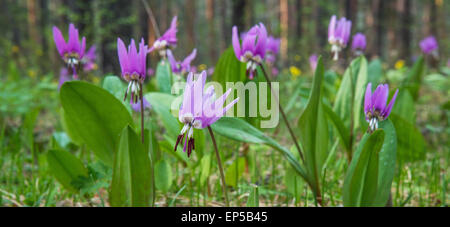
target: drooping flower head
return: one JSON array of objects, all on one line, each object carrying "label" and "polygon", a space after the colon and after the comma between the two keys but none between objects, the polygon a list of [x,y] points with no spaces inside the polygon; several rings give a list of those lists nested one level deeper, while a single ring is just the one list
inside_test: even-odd
[{"label": "drooping flower head", "polygon": [[436,58],[438,57],[438,45],[437,41],[434,36],[431,36],[427,37],[420,42],[420,46],[423,52],[428,55],[431,55]]},{"label": "drooping flower head", "polygon": [[83,70],[86,71],[90,71],[96,68],[97,67],[95,63],[96,57],[96,53],[95,55],[96,50],[96,46],[94,45],[93,44],[85,54],[83,58],[82,57]]},{"label": "drooping flower head", "polygon": [[177,31],[177,16],[174,16],[172,20],[169,29],[159,38],[154,42],[152,47],[149,50],[150,53],[154,50],[158,51],[161,57],[165,58],[167,55],[167,50],[171,47],[175,47],[177,44],[177,39],[176,35]]},{"label": "drooping flower head", "polygon": [[351,30],[352,22],[344,17],[342,17],[338,22],[335,15],[334,14],[331,18],[328,30],[328,40],[332,47],[331,51],[334,53],[334,60],[338,60],[339,53],[342,49],[346,47],[349,40]]},{"label": "drooping flower head", "polygon": [[276,58],[275,56],[279,53],[280,47],[280,42],[281,42],[279,38],[275,38],[271,36],[270,35],[267,39],[266,50],[266,58],[265,58],[268,63],[272,64],[274,63]]},{"label": "drooping flower head", "polygon": [[242,62],[247,63],[247,74],[252,80],[256,71],[256,67],[261,64],[264,58],[266,53],[267,39],[267,31],[265,27],[262,23],[258,23],[260,24],[254,26],[247,32],[242,41],[242,47],[239,40],[238,30],[236,26],[233,26],[232,33],[232,42],[235,54],[238,60]]},{"label": "drooping flower head", "polygon": [[135,42],[132,38],[129,46],[128,47],[128,51],[122,40],[118,38],[117,44],[119,60],[122,72],[122,78],[126,80],[129,84],[127,90],[125,94],[125,100],[128,93],[131,89],[131,98],[135,104],[137,101],[138,95],[146,76],[146,58],[148,51],[148,46],[144,44],[144,40],[142,37],[139,47],[139,53],[136,48]]},{"label": "drooping flower head", "polygon": [[354,35],[352,41],[352,49],[356,55],[361,55],[366,48],[366,39],[365,35],[361,33],[358,33]]},{"label": "drooping flower head", "polygon": [[214,73],[215,67],[214,66],[207,69],[207,74],[208,76],[212,76]]},{"label": "drooping flower head", "polygon": [[318,56],[316,54],[312,54],[309,58],[309,63],[312,71],[314,72],[316,69],[318,61]]},{"label": "drooping flower head", "polygon": [[188,151],[188,157],[191,153],[195,148],[193,134],[194,128],[199,129],[206,128],[221,118],[239,99],[238,97],[230,103],[223,109],[223,104],[230,93],[231,89],[227,90],[222,96],[216,99],[215,96],[214,86],[211,86],[204,90],[205,83],[207,75],[206,76],[206,71],[202,71],[198,76],[198,78],[194,82],[194,74],[189,72],[183,96],[183,101],[180,107],[179,114],[179,121],[184,124],[179,136],[178,136],[174,150],[176,151],[178,144],[182,144],[184,139],[184,146],[183,151]]},{"label": "drooping flower head", "polygon": [[373,84],[369,83],[366,89],[364,103],[364,109],[366,120],[369,124],[369,130],[372,131],[376,130],[378,127],[378,122],[385,120],[389,115],[395,102],[398,92],[398,88],[396,91],[388,105],[386,105],[388,100],[389,90],[388,84],[380,84],[372,94],[371,88]]},{"label": "drooping flower head", "polygon": [[[140,102],[142,101],[138,100],[139,101],[135,103],[131,102],[130,104],[132,109],[136,112],[140,112],[141,111],[140,106]],[[151,104],[146,100],[148,99],[143,98],[143,105],[144,109],[149,109],[151,108]]]},{"label": "drooping flower head", "polygon": [[60,55],[67,65],[68,67],[72,69],[74,79],[77,79],[76,69],[79,65],[84,55],[86,46],[86,40],[84,36],[80,43],[79,37],[79,33],[73,24],[69,24],[69,36],[67,44],[60,30],[55,26],[53,26],[53,35],[56,46],[58,51]]},{"label": "drooping flower head", "polygon": [[167,51],[167,55],[169,62],[171,66],[172,71],[174,74],[178,74],[180,75],[189,72],[191,72],[191,62],[195,59],[197,51],[194,49],[191,54],[186,57],[183,61],[176,61],[176,60],[173,55],[171,50],[169,50]]}]

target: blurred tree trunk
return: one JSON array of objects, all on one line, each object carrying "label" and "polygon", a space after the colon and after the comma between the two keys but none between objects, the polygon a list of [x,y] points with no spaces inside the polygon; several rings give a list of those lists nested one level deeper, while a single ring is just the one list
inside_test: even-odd
[{"label": "blurred tree trunk", "polygon": [[104,54],[103,51],[103,39],[100,31],[101,31],[102,26],[101,17],[102,19],[100,0],[94,0],[90,3],[92,4],[93,18],[93,27],[94,43],[96,47],[96,52],[97,56],[96,63],[98,67],[98,69],[100,69],[102,73],[104,72],[103,65]]},{"label": "blurred tree trunk", "polygon": [[401,51],[402,49],[401,57],[406,60],[408,61],[410,60],[411,52],[411,26],[413,22],[412,20],[411,13],[411,0],[401,0],[402,9],[401,16],[401,20],[402,20],[400,32],[401,36],[401,44],[402,46]]},{"label": "blurred tree trunk", "polygon": [[288,40],[288,4],[287,0],[280,0],[280,17],[281,37],[281,45],[280,52],[281,62],[284,66],[287,62]]},{"label": "blurred tree trunk", "polygon": [[345,4],[346,6],[346,18],[352,21],[354,26],[355,24],[356,26],[356,14],[358,11],[358,0],[346,0]]},{"label": "blurred tree trunk", "polygon": [[228,46],[228,40],[230,40],[232,30],[231,32],[231,28],[227,25],[227,3],[230,1],[220,1],[219,14],[220,12],[220,32],[221,36],[220,43],[220,53],[222,53]]},{"label": "blurred tree trunk", "polygon": [[185,51],[190,52],[195,46],[195,28],[194,23],[195,25],[196,5],[196,0],[186,0],[186,7],[185,5],[186,13],[186,30],[185,30],[188,36],[188,43],[187,50]]},{"label": "blurred tree trunk", "polygon": [[39,15],[39,7],[36,1],[34,0],[27,0],[27,4],[28,26],[28,30],[29,36],[36,44],[40,44],[41,42],[41,38],[38,29],[38,19],[37,15]]},{"label": "blurred tree trunk", "polygon": [[246,7],[246,5],[247,1],[239,0],[232,0],[232,9],[233,7],[232,14],[232,24],[237,26],[240,31],[246,29],[244,26],[244,10]]},{"label": "blurred tree trunk", "polygon": [[215,60],[217,56],[216,48],[218,47],[216,37],[215,19],[214,21],[215,16],[214,9],[215,9],[214,5],[214,0],[206,0],[206,17],[208,24],[208,31],[209,51],[209,56],[210,56],[209,60]]},{"label": "blurred tree trunk", "polygon": [[381,57],[383,56],[383,44],[384,46],[383,36],[385,35],[384,30],[385,30],[384,25],[385,12],[386,8],[385,6],[386,2],[382,0],[378,0],[377,15],[377,19],[376,30],[377,28],[376,35],[376,41],[377,51],[377,55]]}]

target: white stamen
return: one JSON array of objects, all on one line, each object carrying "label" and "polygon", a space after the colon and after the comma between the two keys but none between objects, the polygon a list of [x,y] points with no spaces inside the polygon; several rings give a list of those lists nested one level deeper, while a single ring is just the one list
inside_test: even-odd
[{"label": "white stamen", "polygon": [[201,128],[202,123],[201,120],[194,120],[193,124],[192,124],[194,128]]},{"label": "white stamen", "polygon": [[193,135],[193,127],[190,127],[188,134],[188,138],[191,138]]},{"label": "white stamen", "polygon": [[189,126],[188,124],[185,124],[180,133],[180,135],[182,135],[188,130]]}]

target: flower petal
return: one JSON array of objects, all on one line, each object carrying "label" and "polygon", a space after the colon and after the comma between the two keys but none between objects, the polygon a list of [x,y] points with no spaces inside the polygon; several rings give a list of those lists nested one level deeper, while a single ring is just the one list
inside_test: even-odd
[{"label": "flower petal", "polygon": [[64,54],[67,50],[66,48],[67,45],[61,32],[56,26],[53,26],[53,33],[54,41],[58,51],[61,56],[64,56]]},{"label": "flower petal", "polygon": [[232,43],[235,54],[237,59],[240,60],[241,54],[242,56],[241,49],[241,48],[239,40],[238,31],[236,26],[233,26],[232,31]]}]

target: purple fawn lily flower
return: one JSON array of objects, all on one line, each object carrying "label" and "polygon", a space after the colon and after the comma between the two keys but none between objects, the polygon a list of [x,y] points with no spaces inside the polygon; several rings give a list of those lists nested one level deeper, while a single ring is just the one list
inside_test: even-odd
[{"label": "purple fawn lily flower", "polygon": [[[141,111],[140,106],[140,101],[139,99],[137,103],[132,103],[132,102],[130,103],[132,110],[136,112],[140,112]],[[148,99],[143,98],[143,105],[144,109],[149,109],[151,108],[151,104],[146,100]]]},{"label": "purple fawn lily flower", "polygon": [[281,42],[279,38],[275,38],[271,36],[270,35],[267,39],[266,50],[266,58],[265,58],[268,63],[272,64],[274,63],[276,58],[275,56],[279,53],[280,47],[280,42]]},{"label": "purple fawn lily flower", "polygon": [[177,16],[174,16],[172,20],[169,29],[159,38],[154,42],[152,47],[149,50],[150,53],[154,50],[158,51],[161,57],[165,58],[167,54],[167,50],[171,47],[175,47],[177,43],[177,39],[176,35],[177,31]]},{"label": "purple fawn lily flower", "polygon": [[339,53],[342,49],[346,47],[349,39],[351,30],[352,22],[344,17],[342,17],[338,22],[335,15],[334,14],[331,18],[328,30],[328,40],[329,42],[332,46],[331,50],[334,55],[333,60],[338,60],[339,54]]},{"label": "purple fawn lily flower", "polygon": [[314,72],[316,69],[318,61],[318,56],[316,54],[312,54],[309,58],[309,63],[312,71]]},{"label": "purple fawn lily flower", "polygon": [[58,51],[60,55],[67,65],[72,71],[74,79],[78,78],[76,71],[76,69],[80,64],[85,52],[86,44],[86,40],[84,36],[80,43],[78,29],[71,23],[69,26],[69,36],[67,44],[60,30],[55,26],[53,26],[53,35],[56,46]]},{"label": "purple fawn lily flower", "polygon": [[189,72],[191,72],[191,62],[195,59],[197,51],[195,48],[190,55],[185,58],[182,62],[180,61],[176,61],[176,60],[173,55],[171,50],[168,50],[167,52],[167,56],[173,73],[176,74],[180,75]]},{"label": "purple fawn lily flower", "polygon": [[83,70],[86,71],[90,71],[96,68],[95,59],[96,61],[96,53],[95,55],[96,50],[96,46],[94,45],[93,44],[85,54],[83,58],[82,57]]},{"label": "purple fawn lily flower", "polygon": [[366,48],[366,39],[365,35],[361,33],[358,33],[354,35],[352,41],[352,49],[357,56],[361,55]]},{"label": "purple fawn lily flower", "polygon": [[137,103],[138,98],[140,89],[142,89],[142,83],[144,82],[146,75],[146,58],[148,51],[148,46],[144,44],[144,40],[142,37],[139,47],[139,53],[136,48],[135,42],[132,38],[130,44],[128,47],[128,51],[123,42],[119,37],[117,43],[118,55],[120,64],[122,72],[122,78],[126,80],[129,84],[127,90],[125,94],[124,101],[126,98],[128,93],[131,89],[131,99],[133,103]]},{"label": "purple fawn lily flower", "polygon": [[425,54],[430,55],[437,59],[438,57],[438,45],[437,41],[434,36],[431,36],[427,37],[420,42],[420,46],[422,50]]},{"label": "purple fawn lily flower", "polygon": [[395,102],[398,92],[398,88],[394,95],[388,105],[386,107],[387,99],[388,101],[389,89],[388,84],[381,84],[377,86],[376,90],[372,93],[371,88],[373,84],[369,83],[366,89],[364,103],[364,109],[366,120],[369,124],[369,129],[371,133],[378,128],[378,122],[385,120],[389,115]]},{"label": "purple fawn lily flower", "polygon": [[256,71],[256,67],[261,64],[264,58],[265,58],[267,42],[267,31],[265,27],[261,22],[253,27],[247,32],[242,41],[242,48],[239,41],[238,30],[236,26],[233,26],[232,31],[232,42],[235,54],[238,60],[242,62],[247,63],[247,74],[252,80]]},{"label": "purple fawn lily flower", "polygon": [[207,76],[206,71],[202,71],[198,76],[197,80],[193,81],[194,73],[189,73],[186,84],[183,96],[183,101],[180,107],[179,114],[179,121],[184,124],[184,125],[177,139],[174,150],[176,151],[178,144],[183,143],[184,139],[184,146],[183,151],[188,153],[188,158],[195,148],[193,134],[193,130],[206,128],[221,118],[239,99],[238,97],[234,100],[223,109],[223,104],[230,93],[231,89],[227,90],[220,98],[216,99],[215,96],[214,86],[210,86],[204,91],[205,82]]}]

